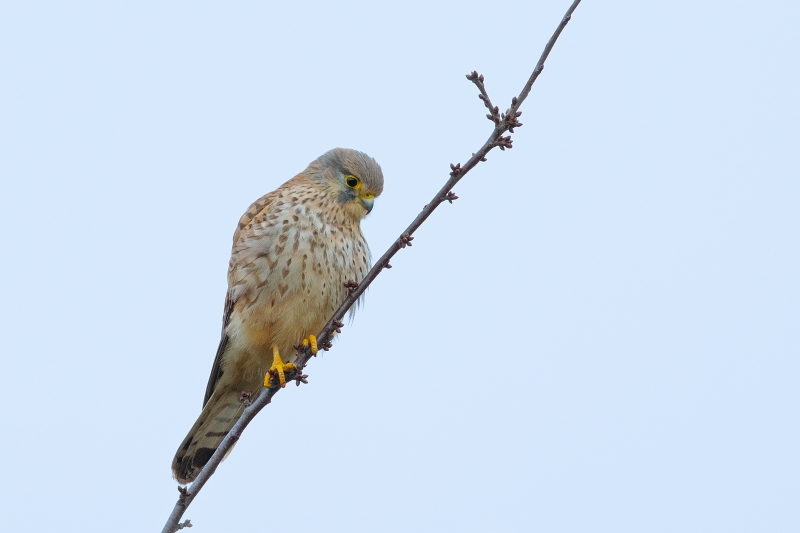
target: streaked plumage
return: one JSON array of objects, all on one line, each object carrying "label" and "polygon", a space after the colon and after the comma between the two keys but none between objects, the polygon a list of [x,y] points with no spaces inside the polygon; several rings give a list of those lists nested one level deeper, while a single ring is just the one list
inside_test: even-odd
[{"label": "streaked plumage", "polygon": [[[333,149],[312,162],[306,170],[255,202],[242,217],[235,233],[228,275],[228,290],[224,312],[222,336],[207,388],[202,412],[177,452],[172,465],[173,474],[180,483],[191,483],[245,408],[240,400],[243,391],[254,396],[261,388],[265,374],[273,362],[272,347],[277,346],[285,362],[293,362],[296,356],[294,346],[309,335],[318,333],[347,295],[346,280],[362,280],[370,266],[369,250],[360,229],[360,220],[371,210],[372,200],[383,191],[383,178],[380,166],[370,157],[353,149]],[[359,181],[357,189],[348,185],[353,177]]]}]

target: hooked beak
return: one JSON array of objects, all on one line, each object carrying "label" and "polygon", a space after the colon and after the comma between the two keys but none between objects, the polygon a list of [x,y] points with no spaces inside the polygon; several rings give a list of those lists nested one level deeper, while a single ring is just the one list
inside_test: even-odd
[{"label": "hooked beak", "polygon": [[373,207],[374,200],[374,196],[369,195],[371,196],[367,197],[360,197],[361,200],[363,204],[366,209],[368,214],[370,213]]}]

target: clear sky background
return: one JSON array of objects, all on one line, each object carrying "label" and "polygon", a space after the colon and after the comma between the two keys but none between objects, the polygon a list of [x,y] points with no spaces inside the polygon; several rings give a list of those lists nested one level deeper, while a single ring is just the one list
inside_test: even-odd
[{"label": "clear sky background", "polygon": [[[330,351],[309,365],[310,385],[282,391],[257,419],[190,508],[193,531],[380,532],[591,531],[627,532],[790,531],[800,522],[800,166],[799,3],[786,1],[585,2],[559,40],[528,101],[511,151],[495,151],[454,190],[462,199],[442,206],[368,292],[366,304]],[[242,211],[336,145],[361,149],[381,162],[387,183],[363,229],[377,257],[401,232],[447,178],[450,163],[464,162],[492,130],[476,90],[463,76],[474,69],[484,74],[490,95],[502,109],[519,91],[570,1],[512,1],[494,4],[483,2],[240,2],[3,2],[0,11],[0,331],[2,341],[0,521],[3,531],[160,531],[178,495],[169,468],[173,454],[199,412],[219,335],[231,238]]]}]

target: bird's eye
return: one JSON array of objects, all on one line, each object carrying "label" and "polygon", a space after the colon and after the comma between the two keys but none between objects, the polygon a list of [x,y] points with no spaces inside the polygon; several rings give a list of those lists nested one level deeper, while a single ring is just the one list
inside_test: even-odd
[{"label": "bird's eye", "polygon": [[345,177],[345,182],[347,186],[351,188],[356,189],[360,188],[361,184],[361,182],[357,177],[350,175],[349,175]]}]

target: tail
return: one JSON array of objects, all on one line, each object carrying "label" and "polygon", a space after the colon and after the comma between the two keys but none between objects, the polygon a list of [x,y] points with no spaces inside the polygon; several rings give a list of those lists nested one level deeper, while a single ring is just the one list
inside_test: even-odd
[{"label": "tail", "polygon": [[177,481],[183,485],[193,481],[217,449],[230,430],[240,417],[244,408],[241,398],[241,392],[229,391],[217,391],[209,399],[199,417],[179,448],[172,463],[172,472]]}]

